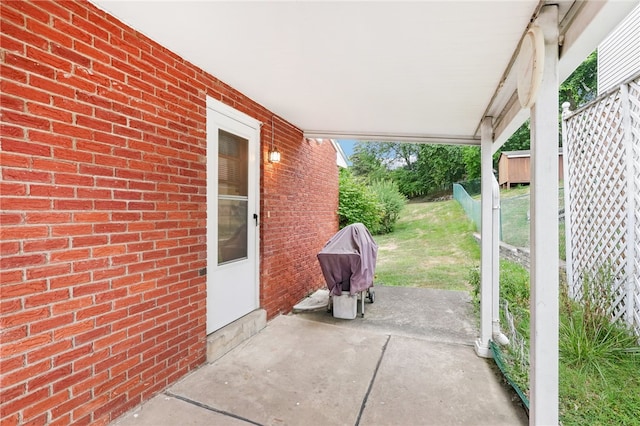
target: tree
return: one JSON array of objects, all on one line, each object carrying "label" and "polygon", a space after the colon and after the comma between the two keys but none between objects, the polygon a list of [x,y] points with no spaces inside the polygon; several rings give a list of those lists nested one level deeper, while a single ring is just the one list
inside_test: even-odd
[{"label": "tree", "polygon": [[450,145],[421,145],[417,164],[418,172],[422,180],[428,187],[427,193],[440,191],[448,188],[451,184],[464,178],[465,174],[465,165],[462,153],[463,147]]},{"label": "tree", "polygon": [[402,194],[409,198],[428,195],[448,189],[451,184],[464,178],[469,175],[474,178],[479,176],[480,170],[479,165],[480,161],[478,147],[465,147],[449,145],[431,145],[408,143],[376,142],[365,142],[356,144],[354,153],[351,157],[353,176],[369,186],[375,182],[389,180],[394,182]]},{"label": "tree", "polygon": [[[591,101],[596,97],[597,89],[597,50],[590,54],[560,86],[559,91],[559,111],[561,114],[563,102],[568,102],[572,105],[569,107],[573,110]],[[527,150],[530,149],[530,125],[528,119],[507,141],[503,146],[501,151]],[[497,164],[499,153],[494,156],[494,164]]]},{"label": "tree", "polygon": [[387,168],[383,163],[383,158],[381,154],[381,149],[376,142],[359,142],[355,145],[354,152],[350,158],[352,165],[350,168],[354,176],[358,177],[367,182],[372,182],[378,180],[383,180],[389,177]]},{"label": "tree", "polygon": [[465,165],[466,180],[470,180],[477,179],[481,177],[481,154],[480,147],[476,146],[467,146],[462,149],[463,160]]},{"label": "tree", "polygon": [[393,171],[392,175],[400,190],[406,196],[411,198],[433,194],[447,189],[453,183],[460,180],[465,176],[466,166],[463,155],[464,147],[448,145],[423,145],[413,145],[416,149],[415,161]]},{"label": "tree", "polygon": [[530,121],[528,120],[523,123],[521,127],[517,129],[505,143],[502,148],[502,151],[509,151],[526,150],[530,149]]},{"label": "tree", "polygon": [[560,112],[561,106],[564,102],[569,102],[571,110],[573,110],[595,99],[597,92],[597,50],[589,55],[586,59],[560,86],[559,96],[560,100]]}]

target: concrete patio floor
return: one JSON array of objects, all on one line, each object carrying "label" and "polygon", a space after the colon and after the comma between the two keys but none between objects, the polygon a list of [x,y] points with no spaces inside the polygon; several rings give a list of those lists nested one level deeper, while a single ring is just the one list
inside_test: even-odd
[{"label": "concrete patio floor", "polygon": [[473,348],[476,332],[468,294],[462,292],[377,286],[375,303],[365,305],[365,317],[352,320],[335,320],[327,311],[281,316],[269,322],[265,329],[213,363],[205,365],[165,391],[115,422],[117,426],[201,425],[527,425],[527,417],[509,390],[504,387],[492,361],[476,357]]}]

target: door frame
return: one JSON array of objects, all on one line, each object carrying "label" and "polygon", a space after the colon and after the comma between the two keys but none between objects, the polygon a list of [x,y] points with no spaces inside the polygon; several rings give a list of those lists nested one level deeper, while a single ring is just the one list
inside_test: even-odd
[{"label": "door frame", "polygon": [[[261,143],[260,135],[262,122],[240,111],[209,96],[206,96],[206,127],[209,127],[210,120],[214,120],[212,112],[223,115],[246,126],[252,130],[252,137],[255,141],[255,146],[251,147],[251,139],[249,143],[249,165],[254,161],[254,182],[255,192],[254,197],[255,213],[258,217],[258,223],[256,227],[254,250],[255,256],[254,280],[255,286],[255,303],[256,309],[260,307],[260,292],[261,288],[260,277],[261,260],[260,245],[260,198],[261,194],[260,177],[261,165],[260,161]],[[206,160],[207,180],[206,178],[207,212],[206,232],[207,246],[207,281],[214,265],[209,265],[209,248],[211,244],[217,244],[217,241],[209,241],[210,213],[217,215],[217,211],[212,208],[214,189],[209,187],[210,171],[217,175],[218,169],[218,162],[217,153],[209,152],[208,140],[209,136],[207,131],[205,138],[207,151]],[[207,286],[205,285],[206,292],[205,303],[205,328],[207,328],[207,313],[206,309],[208,294]],[[247,247],[249,251],[253,248]]]}]

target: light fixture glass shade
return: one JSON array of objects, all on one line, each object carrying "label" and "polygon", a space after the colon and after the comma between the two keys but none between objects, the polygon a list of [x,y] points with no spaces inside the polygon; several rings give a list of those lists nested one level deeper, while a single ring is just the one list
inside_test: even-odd
[{"label": "light fixture glass shade", "polygon": [[280,162],[281,156],[279,151],[275,148],[273,150],[269,151],[268,158],[269,158],[269,162],[276,163]]}]

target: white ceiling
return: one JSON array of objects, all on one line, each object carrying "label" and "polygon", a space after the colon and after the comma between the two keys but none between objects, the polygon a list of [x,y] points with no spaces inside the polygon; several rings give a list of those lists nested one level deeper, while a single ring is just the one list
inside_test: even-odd
[{"label": "white ceiling", "polygon": [[[269,1],[247,2],[128,1],[94,0],[97,5],[276,113],[311,135],[321,137],[354,137],[363,139],[424,140],[477,143],[479,122],[486,113],[497,117],[507,111],[514,89],[513,79],[507,72],[527,26],[544,2],[536,0],[499,1],[343,2],[305,1],[291,2]],[[562,33],[567,34],[561,64],[561,77],[566,77],[638,1],[586,2],[560,1],[560,15],[564,20]],[[500,129],[507,129],[522,121],[527,114],[516,108]]]}]

